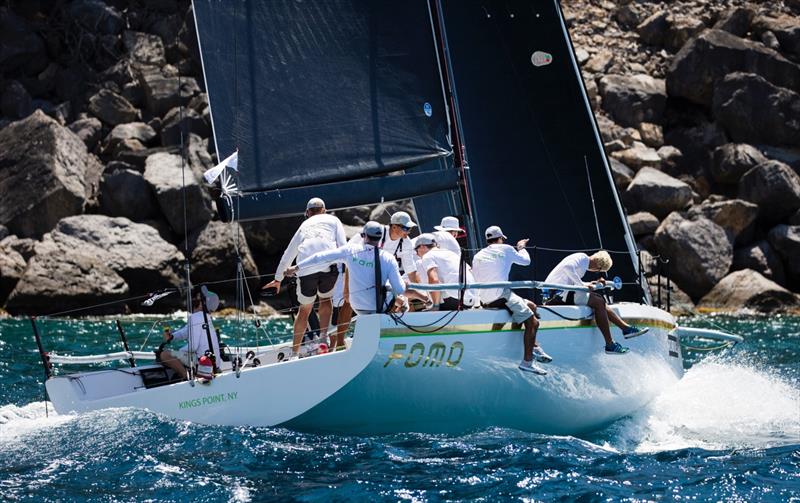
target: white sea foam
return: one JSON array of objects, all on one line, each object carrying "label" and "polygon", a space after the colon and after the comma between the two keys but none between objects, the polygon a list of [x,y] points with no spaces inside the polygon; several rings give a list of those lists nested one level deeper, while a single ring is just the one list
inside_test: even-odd
[{"label": "white sea foam", "polygon": [[45,408],[45,402],[40,401],[31,403],[21,407],[12,404],[0,406],[0,443],[19,441],[23,440],[26,435],[34,431],[44,429],[66,422],[75,417],[70,415],[58,415],[51,404],[47,403],[47,412]]},{"label": "white sea foam", "polygon": [[611,444],[623,450],[642,452],[653,452],[686,448],[720,449],[761,448],[800,443],[800,391],[796,383],[751,366],[717,359],[709,359],[695,365],[686,375],[631,418],[618,423],[614,427],[615,434]]}]

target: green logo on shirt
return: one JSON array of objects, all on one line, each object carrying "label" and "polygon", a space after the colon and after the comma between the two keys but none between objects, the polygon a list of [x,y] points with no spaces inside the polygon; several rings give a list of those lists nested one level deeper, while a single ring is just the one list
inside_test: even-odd
[{"label": "green logo on shirt", "polygon": [[374,267],[374,263],[375,262],[362,259],[360,259],[356,257],[352,257],[351,262],[360,266],[365,267],[373,268]]}]

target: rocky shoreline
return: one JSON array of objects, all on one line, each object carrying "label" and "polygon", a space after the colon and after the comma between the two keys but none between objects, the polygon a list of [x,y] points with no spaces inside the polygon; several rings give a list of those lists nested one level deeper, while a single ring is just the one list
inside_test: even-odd
[{"label": "rocky shoreline", "polygon": [[[0,114],[0,306],[14,314],[44,314],[142,296],[151,290],[180,285],[186,250],[190,250],[194,282],[212,282],[225,298],[234,295],[235,241],[252,290],[257,289],[259,272],[270,274],[299,221],[295,219],[230,225],[215,220],[212,198],[200,175],[216,162],[190,4],[184,0],[75,0],[68,2],[24,2],[0,8]],[[594,1],[577,0],[562,2],[577,56],[633,234],[647,257],[670,257],[674,304],[679,311],[752,309],[767,312],[800,310],[800,57],[800,2],[694,1],[657,2],[648,0]],[[339,212],[352,233],[370,217],[385,220],[387,205]],[[120,303],[94,309],[95,313],[119,311]],[[160,309],[174,309],[181,299],[162,302]],[[190,212],[183,213],[183,178]],[[143,310],[137,302],[128,302],[126,309]],[[183,127],[185,156],[180,149]]]}]

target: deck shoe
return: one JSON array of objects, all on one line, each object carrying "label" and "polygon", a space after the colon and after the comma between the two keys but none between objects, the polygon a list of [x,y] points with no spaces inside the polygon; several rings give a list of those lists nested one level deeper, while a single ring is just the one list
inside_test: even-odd
[{"label": "deck shoe", "polygon": [[613,342],[612,344],[605,346],[605,352],[608,354],[624,354],[629,352],[629,348],[623,346],[617,342]]},{"label": "deck shoe", "polygon": [[547,371],[535,364],[531,361],[522,360],[518,367],[521,370],[525,372],[530,372],[539,375],[546,375]]},{"label": "deck shoe", "polygon": [[622,333],[625,339],[628,339],[640,336],[648,332],[650,328],[644,327],[646,328],[640,328],[631,325],[627,328],[623,329]]},{"label": "deck shoe", "polygon": [[543,363],[548,363],[552,362],[552,357],[547,354],[541,347],[537,345],[533,349],[533,356],[536,361]]}]

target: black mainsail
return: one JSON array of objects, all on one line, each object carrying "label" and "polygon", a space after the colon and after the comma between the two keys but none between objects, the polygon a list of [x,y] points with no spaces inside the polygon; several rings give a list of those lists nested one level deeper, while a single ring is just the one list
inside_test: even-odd
[{"label": "black mainsail", "polygon": [[218,153],[223,157],[238,149],[241,168],[236,184],[241,197],[220,201],[220,212],[229,219],[232,202],[238,220],[285,215],[304,211],[296,202],[311,194],[323,197],[332,208],[407,197],[456,187],[457,172],[430,174],[423,172],[388,178],[378,176],[451,156],[449,127],[427,1],[379,2],[365,0],[294,1],[194,0],[193,4]]}]

